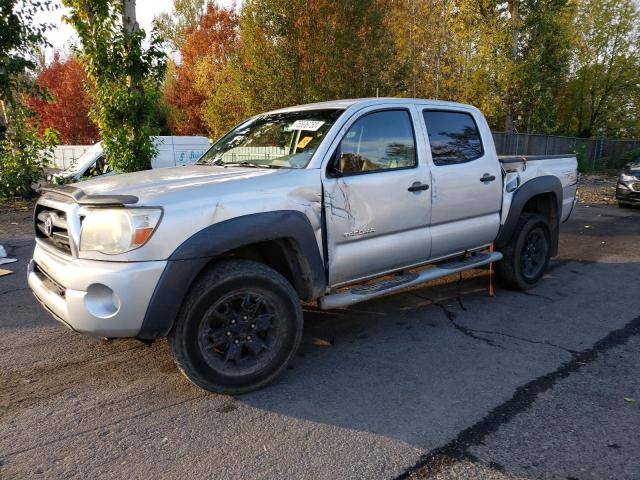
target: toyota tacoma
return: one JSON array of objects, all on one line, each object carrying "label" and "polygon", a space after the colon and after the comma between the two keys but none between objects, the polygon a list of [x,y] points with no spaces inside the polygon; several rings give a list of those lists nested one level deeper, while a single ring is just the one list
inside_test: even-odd
[{"label": "toyota tacoma", "polygon": [[302,302],[316,302],[320,309],[340,308],[408,288],[444,276],[496,262],[496,269],[507,288],[527,289],[537,285],[558,248],[559,226],[573,211],[578,176],[576,157],[569,155],[498,158],[485,116],[473,106],[429,100],[379,98],[337,101],[291,107],[257,115],[238,125],[214,144],[195,165],[117,175],[44,190],[34,210],[36,245],[28,270],[28,282],[37,299],[57,319],[76,331],[102,337],[134,337],[147,342],[167,336],[177,367],[195,384],[210,391],[237,394],[264,386],[281,373],[298,348],[303,330]]}]

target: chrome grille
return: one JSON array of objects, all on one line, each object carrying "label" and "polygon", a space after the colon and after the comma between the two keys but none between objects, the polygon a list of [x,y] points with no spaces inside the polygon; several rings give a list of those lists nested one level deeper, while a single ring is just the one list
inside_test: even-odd
[{"label": "chrome grille", "polygon": [[67,216],[64,211],[39,204],[36,206],[35,217],[36,237],[41,239],[56,248],[68,254],[71,254],[71,246],[68,228]]},{"label": "chrome grille", "polygon": [[631,188],[633,191],[640,192],[640,182],[635,182],[631,184]]}]

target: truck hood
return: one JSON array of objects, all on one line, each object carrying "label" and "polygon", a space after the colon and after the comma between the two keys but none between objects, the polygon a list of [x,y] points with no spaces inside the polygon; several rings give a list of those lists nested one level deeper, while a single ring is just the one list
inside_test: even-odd
[{"label": "truck hood", "polygon": [[138,197],[139,205],[160,200],[164,197],[182,194],[187,190],[191,191],[211,188],[217,185],[241,182],[250,182],[255,179],[270,176],[281,176],[293,173],[293,169],[273,169],[194,165],[188,166],[149,170],[126,174],[121,174],[84,181],[72,185],[88,195],[132,195]]}]

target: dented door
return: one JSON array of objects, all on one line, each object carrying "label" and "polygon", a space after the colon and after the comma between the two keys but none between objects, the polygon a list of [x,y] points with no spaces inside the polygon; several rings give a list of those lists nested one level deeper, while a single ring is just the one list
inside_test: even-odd
[{"label": "dented door", "polygon": [[431,204],[430,195],[430,177],[421,142],[416,141],[416,130],[413,126],[415,113],[412,109],[402,108],[382,109],[378,108],[357,114],[344,128],[342,137],[323,173],[324,207],[327,229],[327,243],[329,282],[331,286],[341,285],[425,262],[429,256],[431,243],[429,225]]}]

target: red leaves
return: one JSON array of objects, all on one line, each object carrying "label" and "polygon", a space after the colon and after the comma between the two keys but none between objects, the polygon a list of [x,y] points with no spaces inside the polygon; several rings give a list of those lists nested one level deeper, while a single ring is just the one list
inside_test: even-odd
[{"label": "red leaves", "polygon": [[55,54],[52,62],[39,73],[37,79],[38,85],[48,90],[53,99],[49,101],[43,99],[33,98],[28,99],[28,104],[37,114],[39,132],[43,133],[46,128],[55,128],[60,134],[61,143],[70,144],[92,144],[98,141],[99,137],[96,126],[88,119],[89,104],[84,85],[87,80],[86,73],[76,58],[72,56],[65,60],[61,60],[58,54]]},{"label": "red leaves", "polygon": [[[207,132],[203,118],[203,105],[207,97],[208,92],[198,86],[207,83],[198,80],[197,75],[206,75],[212,77],[225,68],[230,54],[236,47],[238,40],[238,18],[233,9],[222,8],[213,3],[208,3],[206,12],[201,16],[197,28],[187,34],[185,42],[180,51],[181,63],[173,67],[168,79],[165,95],[167,102],[173,106],[173,113],[171,117],[171,126],[174,133],[180,135],[202,134]],[[216,86],[211,84],[207,90],[214,90]]]}]

